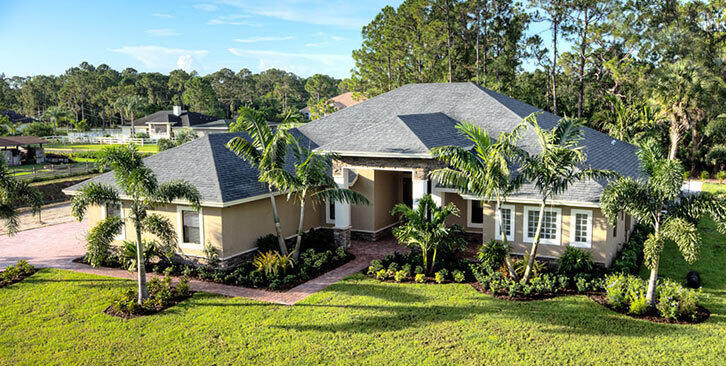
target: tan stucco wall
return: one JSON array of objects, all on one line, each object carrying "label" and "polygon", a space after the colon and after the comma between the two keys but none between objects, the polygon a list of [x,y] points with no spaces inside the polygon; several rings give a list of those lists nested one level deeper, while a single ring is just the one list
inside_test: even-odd
[{"label": "tan stucco wall", "polygon": [[[591,248],[582,248],[591,252],[595,261],[606,265],[610,264],[618,249],[625,239],[625,227],[624,220],[619,222],[617,236],[613,237],[612,232],[612,226],[610,226],[599,208],[559,206],[551,206],[561,209],[561,231],[560,240],[557,245],[541,243],[538,248],[538,256],[555,258],[560,256],[569,244],[570,238],[570,217],[571,209],[580,209],[592,211],[592,241]],[[494,204],[484,203],[484,210],[483,228],[470,227],[467,223],[468,207],[467,201],[457,194],[453,193],[443,193],[443,200],[444,204],[452,202],[461,210],[460,217],[449,218],[449,223],[462,225],[468,232],[481,233],[484,229],[483,240],[487,241],[494,238],[495,220]],[[529,252],[532,243],[525,243],[523,239],[524,229],[524,211],[525,207],[539,208],[535,204],[509,203],[515,207],[515,230],[514,241],[511,245],[513,254],[523,254]]]},{"label": "tan stucco wall", "polygon": [[[217,248],[220,258],[225,258],[236,255],[254,248],[255,241],[258,237],[275,232],[273,217],[269,197],[225,208],[202,207],[203,225],[203,241]],[[284,235],[288,238],[296,233],[299,217],[299,205],[293,200],[288,201],[285,196],[277,196],[276,201]],[[305,213],[304,229],[325,226],[325,206],[317,206],[308,200]],[[176,205],[163,205],[148,213],[157,214],[170,220],[177,233],[179,233],[179,219]],[[89,227],[95,226],[103,217],[103,208],[99,206],[93,206],[88,209],[87,218]],[[200,249],[182,247],[178,250],[185,255],[204,257],[204,252]],[[126,240],[135,240],[135,229],[133,224],[127,219],[125,229]],[[124,217],[128,218],[128,207],[124,205]],[[113,243],[118,246],[122,242],[118,240]],[[144,238],[154,238],[146,234]]]},{"label": "tan stucco wall", "polygon": [[[222,257],[229,257],[253,249],[257,238],[275,232],[272,208],[269,198],[262,199],[222,209],[222,233],[224,240]],[[293,199],[287,200],[285,195],[280,195],[275,198],[283,233],[286,238],[295,235],[298,226],[300,213],[299,204]],[[308,200],[305,207],[304,230],[312,228],[325,226],[325,209],[323,205],[316,206],[312,201]]]},{"label": "tan stucco wall", "polygon": [[356,172],[358,176],[355,182],[350,188],[364,195],[372,203],[369,205],[351,205],[351,224],[352,230],[371,231],[375,230],[375,180],[376,174],[373,169],[358,169]]}]

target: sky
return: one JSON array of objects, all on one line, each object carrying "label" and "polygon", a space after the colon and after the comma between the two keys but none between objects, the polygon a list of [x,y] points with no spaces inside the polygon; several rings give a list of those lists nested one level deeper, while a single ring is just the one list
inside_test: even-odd
[{"label": "sky", "polygon": [[317,73],[324,73],[339,78],[348,77],[354,64],[351,55],[352,50],[360,47],[362,26],[369,23],[384,5],[398,6],[402,1],[357,0],[212,0],[208,1],[178,0],[144,1],[136,0],[114,1],[105,0],[79,1],[0,0],[0,72],[8,76],[24,76],[40,74],[62,74],[67,69],[86,61],[96,66],[105,63],[118,70],[131,67],[141,72],[168,72],[175,69],[194,70],[204,75],[226,67],[236,71],[245,67],[256,73],[271,68],[279,68],[307,77]]}]

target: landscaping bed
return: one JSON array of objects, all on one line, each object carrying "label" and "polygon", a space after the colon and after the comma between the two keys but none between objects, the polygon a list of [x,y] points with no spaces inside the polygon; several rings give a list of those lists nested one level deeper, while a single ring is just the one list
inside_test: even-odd
[{"label": "landscaping bed", "polygon": [[147,282],[147,288],[149,297],[140,304],[137,301],[138,292],[134,290],[129,290],[123,295],[116,298],[110,306],[105,309],[104,313],[114,316],[126,319],[148,315],[152,315],[177,304],[191,297],[193,294],[189,287],[188,279],[183,278],[175,285],[172,284],[171,277],[166,276],[162,279],[154,278]]},{"label": "landscaping bed", "polygon": [[10,266],[6,267],[3,271],[0,272],[0,288],[7,286],[20,281],[32,275],[37,271],[35,267],[31,265],[25,260],[20,260],[17,264]]},{"label": "landscaping bed", "polygon": [[624,309],[614,307],[608,302],[607,297],[604,293],[589,294],[589,298],[595,302],[613,311],[635,318],[646,320],[657,323],[684,324],[696,324],[704,322],[709,319],[711,314],[709,310],[702,306],[698,305],[692,317],[678,318],[670,319],[663,317],[654,307],[641,314],[632,314]]}]

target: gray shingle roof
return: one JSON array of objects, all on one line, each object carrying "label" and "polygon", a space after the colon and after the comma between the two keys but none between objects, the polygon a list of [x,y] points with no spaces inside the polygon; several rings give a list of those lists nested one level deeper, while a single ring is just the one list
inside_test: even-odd
[{"label": "gray shingle roof", "polygon": [[[414,84],[405,86],[344,109],[290,131],[304,146],[342,153],[349,152],[376,154],[407,154],[413,156],[427,153],[433,147],[447,145],[467,147],[472,145],[456,133],[455,125],[460,121],[468,121],[477,124],[495,138],[501,132],[511,131],[524,117],[540,110],[527,104],[471,83],[453,83],[449,84]],[[268,189],[257,181],[257,171],[225,148],[225,143],[235,136],[247,136],[243,133],[226,133],[209,135],[145,159],[145,163],[155,172],[160,183],[175,179],[187,180],[198,188],[205,202],[224,203],[263,194]],[[626,176],[639,176],[639,164],[635,154],[636,147],[589,128],[585,128],[583,144],[588,157],[587,164],[593,168],[614,170]],[[561,200],[593,203],[598,202],[606,182],[578,182],[556,200]],[[536,137],[531,130],[524,134],[520,145],[531,153],[538,153]],[[543,111],[537,119],[543,128],[552,128],[561,117]],[[526,185],[511,198],[538,199],[533,185]],[[89,181],[115,184],[112,174],[106,173]],[[73,192],[87,182],[66,189]],[[287,169],[292,169],[293,161],[288,161]]]},{"label": "gray shingle roof", "polygon": [[137,119],[133,121],[133,126],[144,126],[150,122],[169,123],[175,127],[195,127],[215,122],[220,120],[220,118],[196,112],[191,112],[186,110],[182,110],[180,115],[176,115],[170,110],[162,110]]},{"label": "gray shingle roof", "polygon": [[[525,117],[535,112],[541,112],[537,119],[541,127],[551,129],[561,117],[542,111],[535,107],[472,83],[440,83],[435,84],[410,84],[331,114],[299,128],[309,139],[316,142],[321,149],[342,153],[352,151],[372,154],[386,152],[394,152],[391,146],[402,139],[402,148],[395,151],[403,153],[419,153],[423,150],[418,142],[422,142],[422,137],[426,136],[425,148],[452,144],[466,147],[466,143],[459,142],[443,131],[421,129],[411,133],[419,140],[414,143],[393,134],[397,131],[409,133],[400,127],[400,116],[412,115],[423,116],[444,115],[453,121],[466,121],[476,124],[496,138],[501,132],[509,132]],[[639,176],[639,166],[635,146],[614,139],[604,133],[585,127],[583,145],[588,158],[587,165],[599,169],[610,169],[627,176]],[[559,198],[574,201],[597,202],[603,190],[604,182],[580,182]],[[539,152],[536,136],[531,129],[523,135],[520,146],[534,155]],[[525,198],[537,198],[532,186],[524,186],[517,196]],[[419,116],[416,120],[441,125],[441,116],[434,120]]]}]

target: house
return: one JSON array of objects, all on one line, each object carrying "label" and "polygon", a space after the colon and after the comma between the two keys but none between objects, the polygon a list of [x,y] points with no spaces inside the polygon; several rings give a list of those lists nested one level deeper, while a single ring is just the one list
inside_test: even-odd
[{"label": "house", "polygon": [[45,153],[43,145],[49,141],[33,136],[6,136],[0,138],[0,154],[10,166],[16,166],[24,164],[41,164],[45,162]]},{"label": "house", "polygon": [[11,110],[3,110],[1,111],[0,112],[0,116],[7,116],[11,123],[18,124],[24,124],[33,122],[37,121],[34,118],[27,116],[24,115]]},{"label": "house", "polygon": [[[503,209],[505,233],[500,233],[495,221],[493,204],[484,198],[465,195],[438,186],[429,179],[428,172],[442,166],[430,156],[430,148],[446,145],[470,147],[470,143],[459,135],[455,127],[461,120],[477,124],[494,136],[511,129],[537,108],[472,83],[450,83],[445,84],[413,84],[404,86],[296,128],[291,132],[306,144],[318,150],[338,153],[331,173],[338,185],[362,192],[372,204],[365,206],[353,206],[338,202],[325,204],[314,208],[306,218],[305,229],[321,227],[331,229],[337,242],[344,246],[352,239],[374,241],[386,237],[398,221],[389,214],[394,205],[401,202],[416,205],[418,199],[429,193],[441,204],[454,203],[461,211],[461,216],[450,221],[462,225],[470,233],[486,240],[508,236],[514,254],[524,254],[531,244],[538,216],[539,197],[530,183],[511,196]],[[268,192],[257,180],[257,172],[226,149],[225,143],[234,136],[246,134],[215,134],[149,157],[145,161],[162,182],[174,179],[186,179],[197,187],[202,195],[202,209],[198,214],[182,202],[160,208],[159,213],[167,216],[178,226],[180,255],[202,257],[205,242],[215,246],[225,262],[255,250],[255,239],[274,230]],[[583,180],[553,199],[545,212],[543,237],[538,256],[542,258],[556,258],[570,245],[590,251],[597,262],[608,266],[633,227],[633,219],[622,215],[614,226],[606,220],[598,205],[606,182]],[[589,166],[600,169],[611,169],[625,176],[639,176],[639,166],[635,147],[585,127],[583,143]],[[293,236],[298,218],[298,206],[280,195],[277,200],[285,236]],[[121,209],[97,207],[89,211],[91,225],[111,213],[125,216],[126,204]],[[537,153],[536,137],[532,131],[526,131],[520,146],[532,153]],[[541,126],[551,129],[560,117],[543,111],[538,119]],[[89,181],[113,184],[113,174],[107,173]],[[65,190],[73,195],[85,182]],[[132,230],[127,227],[125,232],[131,236]]]},{"label": "house", "polygon": [[[331,98],[330,99],[332,102],[336,111],[359,103],[367,99],[363,97],[358,99],[354,99],[353,92],[347,92]],[[306,119],[311,119],[311,111],[309,106],[307,106],[299,111],[304,115]]]},{"label": "house", "polygon": [[224,119],[195,112],[184,110],[179,106],[174,106],[172,110],[167,110],[159,111],[135,120],[127,125],[122,126],[122,135],[129,136],[136,133],[143,132],[148,134],[150,138],[156,139],[173,137],[173,132],[182,129],[191,129],[197,133],[200,137],[216,133],[224,133],[229,131],[229,127],[232,122],[232,119]]}]

